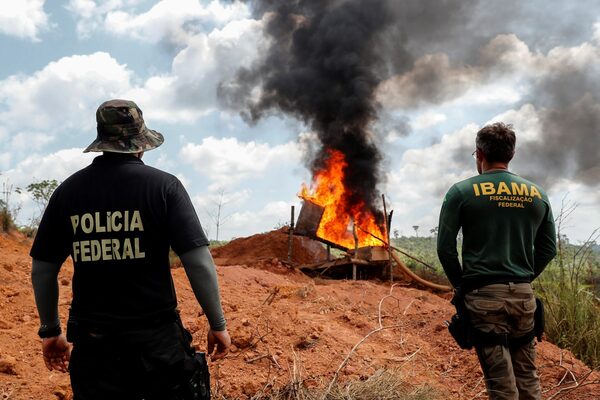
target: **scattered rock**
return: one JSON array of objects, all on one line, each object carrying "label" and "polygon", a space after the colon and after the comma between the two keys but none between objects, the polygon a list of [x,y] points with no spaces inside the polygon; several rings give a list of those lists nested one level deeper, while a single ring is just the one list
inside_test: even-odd
[{"label": "scattered rock", "polygon": [[259,388],[257,383],[251,381],[243,384],[242,388],[242,392],[249,397],[253,396],[257,392],[258,388]]},{"label": "scattered rock", "polygon": [[0,320],[0,329],[11,329],[13,328],[12,324],[9,323],[3,320]]},{"label": "scattered rock", "polygon": [[237,334],[236,335],[232,340],[232,344],[233,344],[239,349],[244,349],[249,347],[252,345],[254,336],[252,333],[242,331]]},{"label": "scattered rock", "polygon": [[69,394],[68,393],[65,389],[61,388],[57,389],[52,393],[55,395],[58,400],[69,400],[70,398]]},{"label": "scattered rock", "polygon": [[17,366],[17,361],[14,357],[6,355],[0,358],[0,373],[6,374],[9,375],[17,375],[16,364]]}]

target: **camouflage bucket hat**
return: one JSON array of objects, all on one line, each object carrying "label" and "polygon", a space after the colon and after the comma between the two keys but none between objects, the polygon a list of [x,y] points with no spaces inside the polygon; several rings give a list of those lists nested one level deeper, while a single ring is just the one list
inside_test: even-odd
[{"label": "camouflage bucket hat", "polygon": [[97,139],[87,147],[83,152],[100,152],[104,151],[122,153],[134,153],[151,150],[159,146],[164,142],[164,138],[162,134],[156,131],[148,129],[145,125],[141,109],[132,101],[116,99],[107,101],[100,105],[96,113],[97,129]]}]

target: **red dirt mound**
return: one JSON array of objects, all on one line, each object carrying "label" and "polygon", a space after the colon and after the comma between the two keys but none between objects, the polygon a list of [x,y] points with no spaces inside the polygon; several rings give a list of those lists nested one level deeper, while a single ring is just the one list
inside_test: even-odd
[{"label": "red dirt mound", "polygon": [[[248,237],[240,238],[233,240],[226,245],[211,249],[211,252],[217,264],[222,265],[254,264],[258,261],[269,260],[276,258],[280,260],[287,260],[288,252],[288,233],[287,228],[281,228],[270,232],[258,234]],[[326,251],[322,244],[318,242],[302,236],[294,236],[292,244],[292,255],[291,262],[294,264],[307,264],[325,260],[327,256]]]},{"label": "red dirt mound", "polygon": [[[475,352],[459,350],[443,323],[454,311],[448,300],[418,289],[366,281],[342,281],[311,279],[299,273],[277,273],[261,268],[231,265],[217,269],[226,318],[233,343],[230,354],[223,360],[210,362],[211,377],[215,398],[249,400],[258,392],[268,392],[269,388],[283,386],[293,374],[300,373],[308,386],[328,384],[339,366],[355,345],[381,324],[389,328],[372,335],[359,346],[340,375],[341,381],[365,379],[380,370],[396,371],[412,384],[433,386],[439,394],[436,399],[468,400],[485,398],[485,388]],[[0,234],[0,400],[68,400],[72,398],[68,375],[46,370],[43,363],[40,341],[36,334],[39,324],[30,281],[31,264],[28,253],[31,243],[24,237]],[[543,399],[566,400],[600,399],[600,373],[591,371],[570,353],[547,342],[538,345],[537,363],[542,383]],[[195,345],[202,350],[206,345],[207,323],[191,289],[184,270],[178,267],[172,271],[183,322],[192,334]],[[64,325],[71,298],[72,263],[68,259],[59,274],[60,290],[59,312]],[[256,235],[267,240],[284,234]]]}]

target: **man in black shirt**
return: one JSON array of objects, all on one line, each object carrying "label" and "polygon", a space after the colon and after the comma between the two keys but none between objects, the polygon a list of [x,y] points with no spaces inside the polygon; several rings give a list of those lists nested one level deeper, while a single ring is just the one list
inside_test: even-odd
[{"label": "man in black shirt", "polygon": [[[207,247],[208,243],[187,192],[175,176],[145,165],[141,160],[143,152],[162,145],[163,135],[145,127],[141,109],[132,101],[113,100],[103,103],[96,112],[98,137],[85,151],[103,152],[92,164],[69,177],[53,193],[41,222],[31,250],[33,287],[41,322],[40,333],[46,367],[64,372],[69,369],[75,399],[182,399],[182,391],[189,378],[194,353],[190,346],[191,335],[183,328],[176,309],[177,301],[169,264],[169,248],[173,249],[180,257],[195,294],[209,321],[208,354],[216,350],[212,360],[222,358],[227,354],[230,342],[220,302],[215,266]],[[74,262],[73,295],[67,329],[68,342],[73,342],[72,353],[61,328],[57,309],[58,293],[57,276],[61,265],[69,254]]]}]

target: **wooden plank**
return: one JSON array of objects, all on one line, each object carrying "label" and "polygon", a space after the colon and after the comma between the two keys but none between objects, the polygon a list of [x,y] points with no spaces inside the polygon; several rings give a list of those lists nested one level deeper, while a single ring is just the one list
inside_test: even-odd
[{"label": "wooden plank", "polygon": [[389,253],[385,247],[379,246],[369,246],[365,247],[357,248],[355,255],[356,258],[364,260],[373,262],[384,261],[390,261]]},{"label": "wooden plank", "polygon": [[324,212],[324,208],[308,200],[304,200],[302,207],[299,214],[295,230],[295,233],[313,238],[316,238],[316,236],[321,219]]}]

